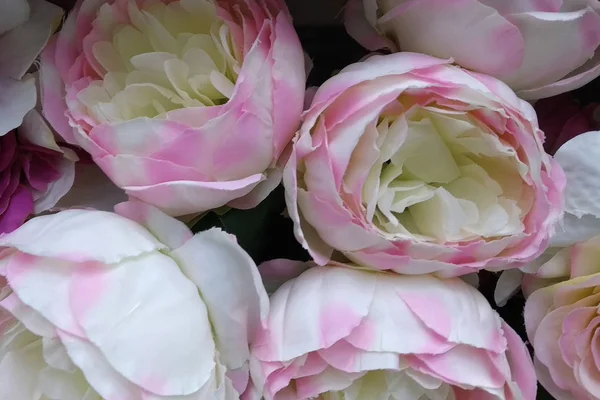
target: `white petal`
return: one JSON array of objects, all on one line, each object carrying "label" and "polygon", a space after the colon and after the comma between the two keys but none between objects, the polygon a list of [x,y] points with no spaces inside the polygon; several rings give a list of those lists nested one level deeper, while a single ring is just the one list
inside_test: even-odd
[{"label": "white petal", "polygon": [[0,306],[11,313],[16,318],[30,331],[36,335],[50,338],[55,336],[55,327],[34,309],[28,306],[18,298],[17,294],[13,293],[0,302]]},{"label": "white petal", "polygon": [[567,183],[565,191],[565,211],[577,217],[581,217],[585,215],[590,215],[600,218],[600,173],[600,131],[592,131],[578,136],[570,140],[561,147],[555,155],[555,159],[560,165],[564,171],[567,179]]},{"label": "white petal", "polygon": [[98,261],[106,263],[116,263],[126,257],[133,257],[144,253],[166,248],[155,237],[141,226],[128,219],[115,214],[101,211],[79,210],[67,210],[56,214],[37,217],[28,221],[18,229],[11,233],[0,237],[0,246],[14,247],[25,253],[36,255],[80,262],[85,261]]},{"label": "white petal", "polygon": [[56,369],[63,370],[69,372],[73,372],[76,370],[76,366],[72,362],[62,342],[56,337],[54,338],[42,338],[43,352],[43,358],[47,364]]},{"label": "white petal", "polygon": [[505,306],[508,301],[520,290],[523,274],[519,269],[510,269],[509,270],[503,271],[498,280],[495,287],[494,296],[495,303],[500,307]]},{"label": "white petal", "polygon": [[[58,25],[63,12],[61,8],[44,0],[29,0],[31,7],[31,15],[28,21],[12,30],[0,36],[0,75],[10,77],[14,79],[21,79],[33,63],[48,41],[53,31]],[[18,9],[18,6],[15,7],[12,1],[10,9]],[[0,21],[7,15],[3,10]],[[21,0],[15,1],[20,4]]]},{"label": "white petal", "polygon": [[134,201],[123,202],[115,206],[115,212],[143,226],[171,249],[177,249],[194,236],[189,228],[182,222],[164,213],[155,207],[139,201]]},{"label": "white petal", "polygon": [[242,367],[249,357],[249,345],[268,312],[268,298],[255,263],[250,257],[237,243],[233,237],[217,229],[199,233],[171,254],[188,278],[196,284],[208,309],[222,362],[230,369],[236,369]]},{"label": "white petal", "polygon": [[70,357],[73,361],[81,370],[89,384],[105,399],[120,398],[124,398],[134,400],[141,400],[140,389],[126,379],[114,370],[102,355],[98,349],[88,342],[75,336],[59,331],[58,334]]},{"label": "white petal", "polygon": [[170,396],[187,395],[200,389],[208,380],[214,367],[215,348],[206,308],[196,286],[183,275],[175,261],[159,251],[123,261],[115,268],[92,267],[76,269],[70,288],[70,301],[73,314],[87,337],[98,349],[113,368],[127,379],[146,390],[159,395]]},{"label": "white petal", "polygon": [[558,225],[555,232],[552,236],[550,242],[550,247],[563,247],[570,246],[576,243],[585,241],[600,234],[600,216],[595,216],[590,214],[584,215],[580,218],[570,213],[565,213],[563,220]]},{"label": "white petal", "polygon": [[30,75],[19,81],[4,77],[0,79],[0,136],[20,126],[23,121],[24,116],[36,106],[37,96],[35,82],[33,76]]}]

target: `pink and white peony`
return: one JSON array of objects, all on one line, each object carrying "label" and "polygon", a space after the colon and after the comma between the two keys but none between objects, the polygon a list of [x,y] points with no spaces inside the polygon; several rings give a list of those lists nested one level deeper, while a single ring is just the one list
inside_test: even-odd
[{"label": "pink and white peony", "polygon": [[12,0],[0,3],[0,233],[9,232],[19,227],[30,216],[47,210],[55,205],[70,189],[74,181],[76,154],[70,149],[57,143],[53,133],[35,108],[37,103],[36,80],[34,75],[27,73],[60,21],[62,9],[44,0]]},{"label": "pink and white peony", "polygon": [[0,236],[0,274],[6,278],[7,284],[0,297],[0,397],[11,399],[44,398],[62,400],[74,399],[139,400],[176,399],[203,400],[237,400],[246,389],[249,381],[249,345],[268,312],[268,299],[255,264],[231,236],[217,229],[193,235],[184,224],[141,202],[134,201],[116,205],[116,213],[84,210],[70,210],[51,215],[34,218],[12,233]]},{"label": "pink and white peony", "polygon": [[272,297],[267,323],[252,349],[251,370],[254,382],[267,400],[321,399],[326,400],[388,399],[409,400],[435,399],[442,400],[490,399],[499,400],[534,400],[536,395],[536,380],[532,362],[525,346],[516,333],[501,319],[477,290],[459,279],[441,280],[432,276],[404,276],[340,267],[328,266],[312,268],[281,286]]},{"label": "pink and white peony", "polygon": [[449,61],[412,53],[398,53],[384,56],[375,56],[346,68],[319,89],[305,118],[284,173],[288,211],[295,224],[295,236],[309,251],[318,264],[325,265],[337,250],[356,263],[377,269],[409,274],[435,273],[441,276],[464,275],[484,268],[496,270],[521,265],[534,259],[543,252],[563,210],[562,192],[565,182],[563,171],[543,150],[543,133],[539,130],[534,109],[498,80],[453,66]]},{"label": "pink and white peony", "polygon": [[600,3],[596,0],[412,0],[350,0],[346,10],[346,25],[349,33],[364,46],[373,50],[384,47],[428,54],[442,58],[451,57],[460,65],[469,69],[494,76],[504,81],[523,99],[536,99],[557,95],[580,87],[600,76]]},{"label": "pink and white peony", "polygon": [[540,267],[536,275],[525,277],[523,289],[528,294],[533,292],[528,298],[525,308],[525,319],[528,336],[535,352],[535,364],[539,382],[558,400],[592,400],[600,398],[600,360],[597,355],[600,350],[600,235],[587,241],[560,250]]},{"label": "pink and white peony", "polygon": [[79,145],[93,156],[95,161],[116,185],[126,190],[129,195],[154,205],[171,215],[181,215],[199,212],[228,204],[242,208],[256,206],[281,180],[281,171],[277,164],[298,126],[303,105],[305,82],[304,55],[283,0],[80,0],[42,57],[42,89],[44,114],[54,127],[68,142]]}]

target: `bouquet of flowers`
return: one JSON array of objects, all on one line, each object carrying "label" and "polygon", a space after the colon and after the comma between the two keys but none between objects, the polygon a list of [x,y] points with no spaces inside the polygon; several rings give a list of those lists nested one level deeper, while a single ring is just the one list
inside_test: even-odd
[{"label": "bouquet of flowers", "polygon": [[13,0],[0,3],[0,400],[600,400],[600,0]]}]

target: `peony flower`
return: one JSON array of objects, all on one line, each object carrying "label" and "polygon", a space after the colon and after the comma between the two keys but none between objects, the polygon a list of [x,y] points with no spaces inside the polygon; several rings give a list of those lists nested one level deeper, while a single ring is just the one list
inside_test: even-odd
[{"label": "peony flower", "polygon": [[335,249],[356,263],[373,268],[410,274],[437,273],[441,276],[453,276],[471,273],[483,268],[500,269],[531,261],[544,250],[554,226],[562,214],[563,172],[543,150],[543,133],[539,130],[534,110],[529,104],[519,99],[503,83],[487,76],[468,72],[437,58],[409,53],[397,53],[373,58],[347,67],[320,88],[307,112],[284,175],[288,211],[295,224],[296,237],[309,251],[319,265],[327,264]]},{"label": "peony flower", "polygon": [[70,399],[190,399],[236,400],[248,385],[249,344],[268,311],[268,299],[255,264],[230,235],[216,229],[193,235],[184,224],[141,202],[133,201],[116,205],[116,214],[102,211],[71,210],[32,219],[12,233],[0,237],[1,254],[0,273],[8,281],[0,302],[0,328],[4,333],[0,340],[0,393],[10,399],[44,398],[65,400]]},{"label": "peony flower", "polygon": [[252,207],[262,200],[281,180],[281,172],[277,164],[297,128],[302,110],[305,83],[304,56],[285,4],[280,0],[114,0],[106,1],[84,0],[78,2],[60,31],[42,56],[42,89],[44,114],[58,132],[70,143],[77,144],[90,153],[94,160],[116,185],[126,190],[129,195],[154,205],[174,216],[195,213],[228,204],[237,207]]},{"label": "peony flower", "polygon": [[0,233],[11,232],[22,224],[30,215],[42,212],[54,206],[60,198],[68,192],[74,181],[74,163],[78,158],[73,151],[57,144],[53,134],[35,108],[37,100],[35,77],[27,72],[52,33],[62,14],[61,9],[43,0],[14,0],[0,3]]},{"label": "peony flower", "polygon": [[550,154],[554,155],[562,145],[571,139],[581,134],[600,129],[600,111],[598,103],[592,103],[582,107],[576,100],[572,94],[567,93],[561,95],[537,101],[534,106],[538,117],[540,128],[545,134],[546,139],[544,143],[545,150]]},{"label": "peony flower", "polygon": [[491,308],[483,296],[475,289],[459,279],[441,280],[432,276],[402,276],[341,267],[329,266],[309,269],[300,276],[285,283],[271,298],[271,305],[267,323],[252,349],[251,372],[259,391],[264,387],[265,400],[294,399],[391,399],[414,400],[425,399],[448,400],[479,399],[534,400],[536,393],[536,380],[531,359],[521,339]]},{"label": "peony flower", "polygon": [[525,311],[525,318],[527,333],[535,352],[535,365],[539,381],[556,400],[587,399],[592,400],[600,397],[600,389],[598,377],[600,373],[600,361],[597,356],[600,346],[600,316],[598,310],[600,306],[600,235],[585,242],[561,250],[557,253],[539,269],[538,274],[533,281],[524,282],[524,291],[529,292],[535,289],[526,302]]},{"label": "peony flower", "polygon": [[522,99],[537,99],[556,95],[581,87],[600,75],[600,54],[597,50],[600,44],[600,3],[596,0],[553,0],[541,1],[519,0],[350,0],[346,13],[346,25],[349,33],[364,46],[373,50],[384,47],[428,54],[443,58],[451,57],[463,67],[499,78],[509,85]]}]

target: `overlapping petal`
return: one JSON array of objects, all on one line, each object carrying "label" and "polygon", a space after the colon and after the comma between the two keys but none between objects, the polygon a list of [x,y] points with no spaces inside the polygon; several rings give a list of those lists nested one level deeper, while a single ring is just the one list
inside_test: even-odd
[{"label": "overlapping petal", "polygon": [[295,236],[309,251],[318,264],[326,264],[336,250],[360,264],[373,268],[411,274],[437,273],[443,276],[464,275],[483,268],[500,269],[529,262],[543,252],[563,211],[562,192],[565,182],[562,170],[542,149],[543,133],[539,130],[534,110],[499,80],[452,66],[446,61],[419,54],[399,53],[385,56],[375,56],[346,68],[325,83],[317,92],[303,122],[284,173],[288,210],[295,223]]},{"label": "overlapping petal", "polygon": [[305,75],[302,50],[285,5],[278,1],[213,0],[164,2],[116,0],[107,3],[83,0],[72,11],[63,28],[46,50],[42,59],[42,93],[44,113],[55,129],[68,141],[85,149],[110,178],[130,195],[160,208],[171,215],[183,215],[215,208],[230,202],[235,206],[250,207],[261,201],[275,185],[261,185],[277,179],[278,162],[298,126],[303,102]]},{"label": "overlapping petal", "polygon": [[253,377],[260,389],[264,387],[265,399],[296,399],[322,396],[336,398],[387,398],[420,399],[422,395],[438,399],[463,399],[486,396],[502,399],[535,399],[535,377],[531,361],[524,345],[511,328],[507,326],[472,287],[457,279],[443,281],[431,276],[415,277],[376,273],[345,267],[328,266],[321,268],[312,268],[284,284],[273,294],[267,326],[253,348]]},{"label": "overlapping petal", "polygon": [[[212,230],[193,236],[184,225],[151,206],[138,202],[126,202],[117,206],[117,214],[102,211],[72,210],[33,219],[12,233],[2,236],[2,267],[0,273],[6,280],[8,291],[0,302],[0,326],[4,332],[0,345],[0,370],[13,369],[18,375],[5,373],[0,381],[0,392],[22,395],[32,390],[51,398],[160,399],[166,398],[232,400],[238,398],[249,386],[249,347],[268,312],[268,301],[256,267],[248,256],[229,235],[219,230]],[[242,285],[248,277],[255,277],[255,286]],[[241,278],[238,282],[230,280],[237,274]]]},{"label": "overlapping petal", "polygon": [[600,75],[599,57],[596,51],[600,43],[600,9],[595,1],[584,0],[548,1],[537,2],[516,0],[504,1],[476,0],[464,0],[447,2],[439,0],[355,0],[346,10],[346,25],[349,33],[365,46],[373,50],[383,46],[428,54],[443,58],[452,58],[463,67],[497,77],[511,86],[524,99],[536,99],[553,96],[581,87]]}]

